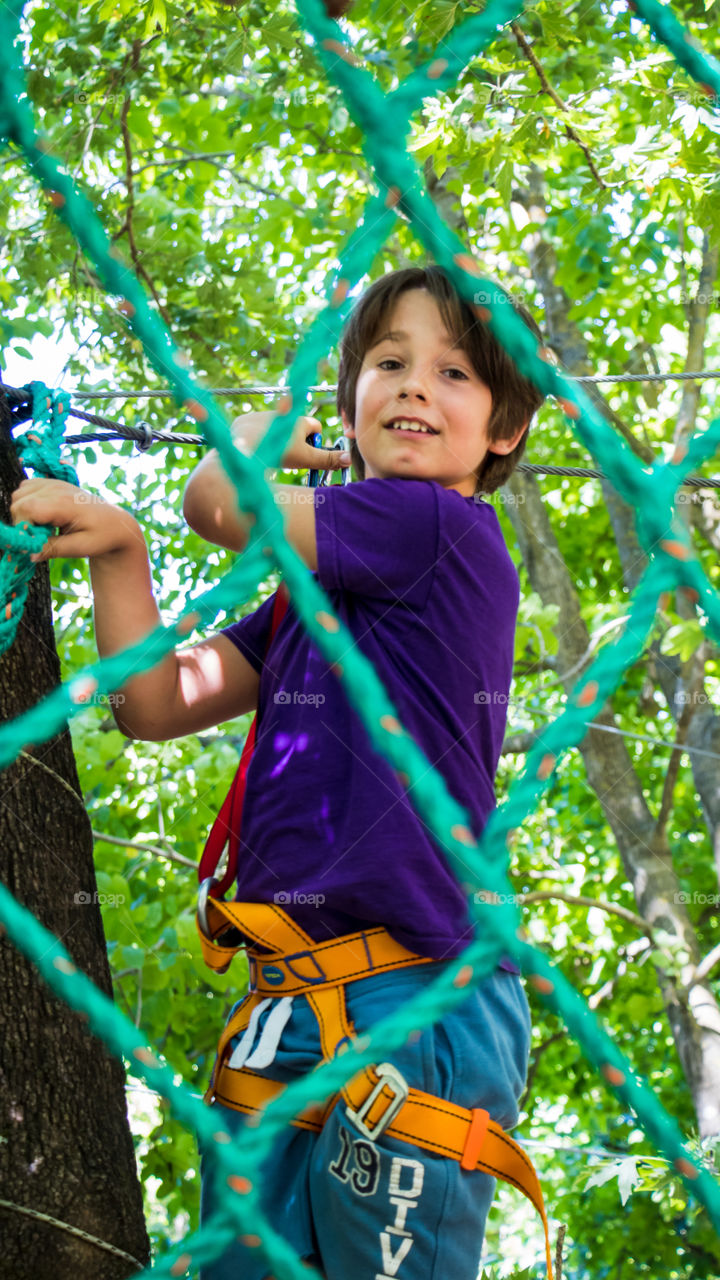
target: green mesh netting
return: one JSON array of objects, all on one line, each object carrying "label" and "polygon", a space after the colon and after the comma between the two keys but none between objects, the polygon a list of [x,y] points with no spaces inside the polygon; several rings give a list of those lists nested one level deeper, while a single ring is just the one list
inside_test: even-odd
[{"label": "green mesh netting", "polygon": [[[89,203],[59,166],[47,141],[37,135],[16,45],[23,0],[13,0],[0,9],[0,136],[16,146],[88,257],[154,366],[202,429],[236,487],[240,506],[257,517],[247,550],[218,586],[198,597],[173,626],[156,629],[144,641],[81,672],[34,708],[0,730],[0,769],[11,763],[23,747],[53,737],[89,696],[119,688],[130,676],[157,664],[194,626],[212,623],[218,612],[249,596],[271,567],[282,571],[298,614],[329,664],[333,664],[376,749],[393,764],[407,789],[412,804],[444,849],[468,896],[475,932],[473,943],[431,987],[355,1042],[351,1050],[285,1090],[264,1112],[262,1123],[232,1141],[215,1109],[207,1108],[146,1045],[138,1030],[77,969],[58,941],[0,885],[0,918],[10,938],[35,964],[53,990],[80,1011],[114,1054],[123,1055],[201,1141],[226,1187],[222,1210],[152,1269],[157,1277],[178,1276],[216,1258],[238,1234],[249,1248],[261,1249],[280,1280],[304,1280],[315,1274],[271,1227],[259,1209],[258,1170],[280,1129],[309,1104],[323,1102],[364,1065],[387,1058],[415,1029],[441,1018],[493,969],[502,953],[514,956],[545,1003],[560,1015],[582,1048],[703,1203],[720,1233],[720,1187],[684,1145],[678,1127],[632,1070],[577,993],[540,953],[524,942],[507,875],[507,836],[534,806],[563,752],[583,740],[586,717],[600,709],[644,647],[660,593],[682,586],[695,592],[711,634],[720,641],[720,597],[705,577],[673,502],[677,486],[720,444],[720,419],[692,440],[683,456],[649,469],[640,465],[578,387],[547,362],[535,339],[438,215],[415,163],[403,149],[411,115],[433,91],[450,87],[502,26],[521,12],[522,5],[491,0],[484,13],[466,18],[443,42],[442,53],[420,66],[392,93],[383,95],[319,0],[298,0],[299,20],[365,136],[365,152],[377,175],[378,193],[368,198],[362,222],[345,247],[327,291],[328,305],[312,325],[292,366],[288,394],[268,429],[264,451],[269,464],[278,463],[295,422],[306,407],[318,364],[338,338],[349,308],[348,291],[368,273],[399,212],[409,218],[421,242],[539,390],[557,397],[578,434],[623,498],[636,508],[637,531],[650,563],[635,592],[625,628],[578,682],[563,714],[542,735],[522,775],[477,842],[467,817],[398,719],[387,693],[291,547],[284,540],[282,519],[259,463],[234,449],[227,420],[208,392],[199,386],[131,271],[111,245]],[[632,6],[716,103],[720,100],[720,64],[703,53],[666,7],[653,0],[637,0]],[[44,537],[30,529],[2,530],[6,553],[0,565],[0,613],[9,623],[21,606],[16,584],[33,572],[29,557]],[[31,461],[50,474],[47,449]],[[51,396],[50,415],[63,413]],[[5,648],[12,638],[9,629],[0,639]]]}]

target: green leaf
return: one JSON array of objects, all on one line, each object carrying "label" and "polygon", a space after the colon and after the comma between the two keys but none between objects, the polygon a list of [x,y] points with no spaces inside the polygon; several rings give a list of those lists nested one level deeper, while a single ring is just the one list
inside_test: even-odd
[{"label": "green leaf", "polygon": [[618,1188],[623,1206],[625,1205],[634,1188],[641,1183],[637,1168],[637,1158],[632,1157],[628,1157],[621,1162],[618,1174]]},{"label": "green leaf", "polygon": [[684,663],[695,653],[704,638],[703,628],[697,620],[689,619],[669,628],[664,635],[661,647],[661,651],[670,655],[678,655]]}]

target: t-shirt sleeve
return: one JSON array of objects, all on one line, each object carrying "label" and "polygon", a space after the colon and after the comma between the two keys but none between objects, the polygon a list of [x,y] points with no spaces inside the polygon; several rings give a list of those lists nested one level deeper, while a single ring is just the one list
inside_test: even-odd
[{"label": "t-shirt sleeve", "polygon": [[257,672],[261,673],[271,629],[274,604],[276,591],[254,611],[219,632],[232,641]]},{"label": "t-shirt sleeve", "polygon": [[394,601],[399,600],[414,608],[423,608],[431,589],[438,557],[439,535],[439,503],[434,484],[426,481],[395,478],[379,479],[373,478],[346,486],[334,485],[316,489],[315,506],[318,578],[323,587]]}]

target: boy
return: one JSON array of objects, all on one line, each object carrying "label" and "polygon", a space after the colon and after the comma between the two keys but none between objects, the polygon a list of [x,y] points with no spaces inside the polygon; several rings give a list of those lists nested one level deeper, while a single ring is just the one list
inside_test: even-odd
[{"label": "boy", "polygon": [[[542,398],[513,366],[438,268],[395,271],[375,283],[357,303],[342,339],[337,403],[360,483],[314,490],[280,487],[288,536],[388,689],[405,725],[480,833],[495,803],[493,781],[503,739],[519,588],[493,508],[476,499],[505,481],[523,453],[530,419]],[[159,740],[196,732],[258,707],[258,736],[247,780],[240,839],[237,903],[265,903],[311,944],[381,935],[395,962],[382,972],[371,963],[340,985],[340,1025],[359,1035],[430,983],[472,937],[465,899],[440,849],[411,806],[394,769],[378,756],[334,677],[289,607],[268,648],[273,596],[254,613],[129,682],[115,719],[129,736]],[[318,1132],[289,1125],[264,1170],[264,1205],[274,1226],[331,1280],[476,1280],[483,1234],[494,1185],[486,1174],[394,1136],[385,1118],[371,1118],[340,1098]],[[413,1089],[470,1110],[483,1108],[503,1129],[514,1125],[526,1071],[529,1036],[528,1008],[515,968],[505,960],[467,1000],[394,1054],[384,1078],[397,1102]],[[137,640],[159,621],[142,533],[130,515],[106,504],[79,504],[73,487],[57,481],[27,481],[17,491],[12,518],[61,526],[42,556],[90,555],[98,649],[104,657]],[[228,1100],[227,1078],[253,1076],[283,1083],[307,1072],[337,1045],[321,1043],[319,998],[305,993],[256,1001],[225,1047],[213,1085]],[[248,523],[237,511],[232,489],[211,451],[195,471],[185,494],[185,518],[206,539],[241,551],[248,538]],[[239,1241],[203,1273],[203,1280],[266,1280],[269,1269],[259,1253]],[[327,455],[304,444],[313,420],[303,419],[283,457],[285,467],[327,466]],[[234,424],[243,448],[253,447],[272,415],[247,415]],[[222,1113],[231,1129],[242,1127],[247,1116],[230,1101]],[[203,1216],[215,1208],[215,1188],[203,1177]]]}]

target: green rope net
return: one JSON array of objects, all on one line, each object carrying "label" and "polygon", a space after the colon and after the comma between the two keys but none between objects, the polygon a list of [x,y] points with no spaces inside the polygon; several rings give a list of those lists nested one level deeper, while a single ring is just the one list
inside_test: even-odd
[{"label": "green rope net", "polygon": [[[24,522],[16,527],[0,523],[0,653],[4,652],[13,642],[25,606],[29,582],[36,567],[29,556],[41,549],[51,530],[46,527],[31,526]],[[40,382],[33,382],[23,389],[31,395],[33,409],[32,428],[13,440],[22,468],[31,466],[39,475],[63,479],[78,484],[78,477],[71,463],[58,460],[70,402],[62,395],[53,395]]]},{"label": "green rope net", "polygon": [[[669,463],[643,469],[578,387],[557,370],[493,282],[483,279],[463,245],[440,218],[404,145],[412,116],[427,96],[452,86],[502,27],[522,11],[522,4],[491,0],[484,12],[463,20],[442,44],[442,51],[412,73],[393,93],[385,95],[360,64],[340,27],[327,16],[322,0],[298,0],[299,20],[365,137],[365,153],[377,176],[378,193],[368,198],[359,228],[346,244],[327,290],[327,306],[311,326],[292,367],[289,386],[262,444],[267,465],[278,464],[298,416],[305,411],[319,362],[340,336],[353,286],[368,274],[399,213],[408,217],[426,249],[541,392],[557,397],[575,430],[625,500],[636,509],[637,532],[650,561],[617,641],[607,645],[574,689],[564,713],[544,732],[502,808],[495,811],[478,842],[467,817],[401,724],[385,689],[333,612],[328,599],[284,538],[282,518],[258,460],[234,449],[228,421],[209,393],[195,382],[166,328],[151,309],[136,277],[109,242],[89,202],[55,161],[49,143],[37,134],[16,44],[24,0],[12,0],[0,9],[0,138],[13,143],[90,260],[158,373],[197,422],[237,489],[239,506],[256,517],[247,551],[217,586],[196,598],[173,626],[158,628],[140,643],[79,673],[26,713],[0,730],[0,768],[7,767],[24,747],[50,739],[94,693],[108,693],[159,662],[187,634],[248,597],[272,567],[282,572],[297,613],[337,676],[377,749],[396,769],[417,812],[442,846],[468,897],[475,940],[430,988],[354,1042],[350,1050],[284,1090],[263,1112],[262,1122],[232,1140],[216,1108],[207,1108],[147,1046],[139,1032],[77,968],[59,942],[0,884],[0,919],[10,939],[33,961],[52,990],[85,1015],[91,1029],[163,1098],[214,1161],[215,1176],[226,1184],[221,1210],[152,1268],[156,1277],[181,1276],[216,1258],[238,1235],[249,1249],[260,1249],[280,1280],[318,1276],[271,1227],[259,1208],[259,1169],[283,1126],[308,1105],[322,1103],[363,1066],[386,1058],[416,1029],[441,1018],[494,968],[502,954],[512,954],[545,1003],[560,1016],[583,1049],[705,1207],[720,1234],[720,1187],[684,1144],[677,1125],[626,1062],[581,998],[541,954],[525,942],[507,878],[508,835],[535,805],[563,752],[583,740],[587,716],[599,711],[644,647],[660,594],[675,587],[691,590],[704,612],[710,634],[720,642],[720,597],[705,576],[673,504],[677,486],[720,445],[720,418]],[[43,533],[29,528],[3,529],[0,569],[0,652],[10,644]],[[636,0],[632,7],[718,105],[720,101],[720,63],[708,57],[658,0]],[[32,389],[37,418],[21,444],[23,458],[45,473],[74,478],[55,461],[66,407],[39,385]]]}]

